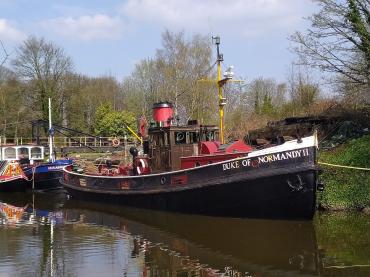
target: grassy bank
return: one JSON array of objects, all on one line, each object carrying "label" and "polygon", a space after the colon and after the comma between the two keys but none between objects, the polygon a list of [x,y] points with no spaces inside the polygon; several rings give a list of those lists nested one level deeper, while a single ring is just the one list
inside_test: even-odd
[{"label": "grassy bank", "polygon": [[[321,208],[332,210],[361,210],[366,207],[370,207],[370,171],[365,171],[352,169],[329,167],[331,166],[322,165],[323,173],[321,177],[326,184],[324,192],[318,194],[318,201]],[[333,164],[369,168],[370,166],[370,135],[365,135],[359,138],[354,139],[330,151],[321,151],[319,157],[319,161]]]}]

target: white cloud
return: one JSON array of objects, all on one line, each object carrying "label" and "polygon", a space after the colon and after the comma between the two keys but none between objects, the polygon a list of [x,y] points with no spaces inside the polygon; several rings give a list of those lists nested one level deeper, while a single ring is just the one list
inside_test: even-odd
[{"label": "white cloud", "polygon": [[134,0],[128,0],[120,6],[120,11],[126,16],[136,21],[151,22],[155,22],[169,28],[176,28],[206,32],[213,31],[230,31],[239,32],[243,35],[248,36],[262,34],[276,30],[295,28],[302,16],[310,12],[311,5],[310,0],[224,0]]},{"label": "white cloud", "polygon": [[91,15],[85,15],[77,17],[61,17],[44,21],[41,24],[45,29],[66,37],[74,38],[85,40],[114,39],[118,39],[121,38],[125,30],[125,25],[121,18],[117,17],[113,17],[103,14]]},{"label": "white cloud", "polygon": [[24,33],[17,29],[11,26],[9,22],[5,19],[0,18],[0,39],[6,41],[6,40],[15,41],[20,41],[25,39],[26,37],[26,35]]}]

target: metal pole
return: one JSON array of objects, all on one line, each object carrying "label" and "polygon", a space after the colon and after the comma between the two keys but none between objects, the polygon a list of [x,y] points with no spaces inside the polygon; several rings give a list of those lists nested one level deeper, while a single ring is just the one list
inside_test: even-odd
[{"label": "metal pole", "polygon": [[53,153],[53,142],[52,125],[51,108],[51,98],[48,99],[49,105],[49,160],[50,162],[54,162],[55,161]]},{"label": "metal pole", "polygon": [[220,54],[219,48],[220,42],[220,38],[221,37],[217,36],[213,38],[215,45],[216,43],[217,55],[217,84],[218,90],[219,110],[219,120],[220,138],[222,145],[224,142],[224,111],[223,106],[224,108],[223,99],[222,87],[221,78],[221,63],[223,60],[223,56],[224,55]]}]

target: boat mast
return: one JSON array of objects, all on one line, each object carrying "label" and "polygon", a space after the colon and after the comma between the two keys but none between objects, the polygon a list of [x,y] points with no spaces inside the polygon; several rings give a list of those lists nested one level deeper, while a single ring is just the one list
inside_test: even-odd
[{"label": "boat mast", "polygon": [[49,109],[49,162],[54,162],[55,160],[55,158],[53,152],[53,139],[54,129],[52,127],[51,107],[51,98],[48,99]]},{"label": "boat mast", "polygon": [[219,110],[219,121],[220,137],[222,145],[224,142],[224,118],[223,120],[224,114],[224,110],[223,108],[226,103],[225,102],[223,96],[222,89],[222,85],[220,85],[221,77],[221,63],[223,60],[223,54],[220,53],[219,48],[220,42],[220,38],[221,37],[217,36],[216,37],[212,37],[213,41],[216,45],[217,53],[217,84],[218,90]]},{"label": "boat mast", "polygon": [[224,61],[223,56],[224,55],[220,53],[219,49],[220,41],[220,37],[218,36],[214,36],[216,37],[212,37],[213,43],[216,44],[217,54],[217,85],[218,89],[219,111],[219,121],[220,139],[222,144],[225,142],[224,137],[224,107],[226,104],[226,98],[223,97],[223,87],[227,82],[232,80],[234,74],[232,71],[233,66],[231,66],[226,70],[224,74],[224,78],[222,78],[221,73],[221,62]]}]

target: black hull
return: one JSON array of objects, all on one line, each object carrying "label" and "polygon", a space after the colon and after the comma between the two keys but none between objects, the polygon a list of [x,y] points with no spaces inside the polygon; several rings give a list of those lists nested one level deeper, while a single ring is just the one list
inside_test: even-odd
[{"label": "black hull", "polygon": [[[132,194],[134,195],[102,193],[89,191],[82,191],[69,186],[64,183],[65,187],[69,194],[76,198],[81,198],[86,200],[99,201],[116,204],[149,209],[217,216],[259,218],[294,219],[312,219],[314,215],[316,207],[316,176],[317,174],[315,170],[304,170],[285,174],[273,175],[252,180],[228,183],[222,185],[206,186],[195,189],[153,194]],[[297,180],[298,176],[306,186],[304,191],[293,191],[291,187],[287,184],[287,180]]]},{"label": "black hull", "polygon": [[[62,172],[60,171],[51,171],[51,172],[36,174],[35,175],[34,189],[38,190],[42,190],[53,189],[61,188],[62,186],[60,182],[60,178],[62,177]],[[29,189],[32,189],[33,185],[31,180],[30,182],[29,187]]]},{"label": "black hull", "polygon": [[22,192],[26,191],[29,185],[29,183],[27,180],[23,179],[17,179],[15,180],[3,182],[0,183],[0,192]]},{"label": "black hull", "polygon": [[[28,176],[29,180],[22,179],[18,179],[10,181],[0,183],[0,192],[20,192],[34,189],[36,190],[40,190],[57,189],[62,187],[60,180],[62,176],[62,172],[58,171],[53,171],[55,172],[51,172],[36,174],[33,176]],[[33,183],[32,178],[34,178],[34,182]]]},{"label": "black hull", "polygon": [[316,157],[316,147],[307,147],[306,148],[294,149],[271,153],[261,152],[265,155],[256,155],[190,169],[151,175],[110,177],[74,173],[67,169],[64,170],[64,176],[61,181],[65,188],[73,197],[96,201],[104,201],[116,204],[149,209],[219,216],[261,218],[302,219],[313,219],[316,207],[317,167],[315,163]]}]

